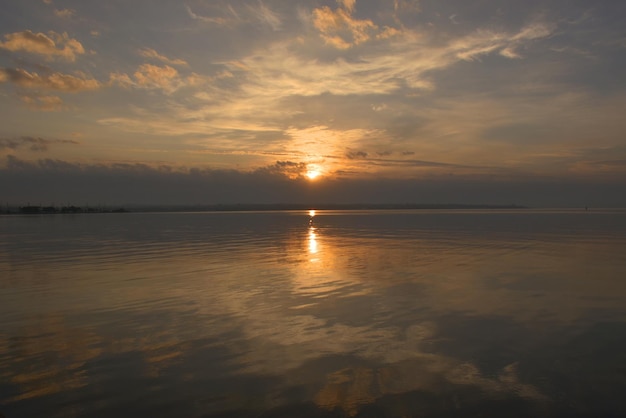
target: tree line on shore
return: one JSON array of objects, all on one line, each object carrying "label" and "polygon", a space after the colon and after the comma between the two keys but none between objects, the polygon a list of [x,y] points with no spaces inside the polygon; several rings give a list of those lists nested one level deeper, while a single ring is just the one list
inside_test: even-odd
[{"label": "tree line on shore", "polygon": [[92,207],[86,206],[84,207],[71,205],[61,206],[54,206],[30,205],[21,206],[14,208],[7,206],[5,210],[0,212],[0,213],[11,214],[67,214],[90,213],[122,213],[129,212],[126,208],[114,208]]}]

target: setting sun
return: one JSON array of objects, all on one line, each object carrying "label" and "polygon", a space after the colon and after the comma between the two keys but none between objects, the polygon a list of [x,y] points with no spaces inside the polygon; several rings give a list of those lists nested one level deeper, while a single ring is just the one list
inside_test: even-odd
[{"label": "setting sun", "polygon": [[321,173],[320,172],[319,170],[311,169],[309,169],[306,173],[306,177],[310,180],[314,180],[319,177]]}]

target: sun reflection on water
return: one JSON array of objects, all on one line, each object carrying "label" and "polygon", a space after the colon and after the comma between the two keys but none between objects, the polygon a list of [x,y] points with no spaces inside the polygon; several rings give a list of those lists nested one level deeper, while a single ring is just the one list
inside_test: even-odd
[{"label": "sun reflection on water", "polygon": [[[308,245],[309,253],[313,255],[317,254],[318,250],[317,236],[315,232],[315,228],[312,226],[309,227],[308,238]],[[311,261],[317,261],[317,258],[312,258]]]},{"label": "sun reflection on water", "polygon": [[[308,241],[308,248],[309,254],[314,255],[318,254],[318,246],[317,235],[315,231],[317,229],[313,225],[313,220],[316,214],[316,210],[312,209],[308,211],[309,217]],[[318,261],[318,258],[311,258],[309,261],[314,262]]]}]

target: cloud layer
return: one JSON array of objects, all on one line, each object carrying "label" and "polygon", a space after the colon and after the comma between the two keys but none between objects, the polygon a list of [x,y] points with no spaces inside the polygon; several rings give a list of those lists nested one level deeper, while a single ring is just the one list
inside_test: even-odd
[{"label": "cloud layer", "polygon": [[[305,164],[291,161],[278,161],[271,165],[250,171],[223,170],[157,166],[134,163],[94,164],[79,164],[53,159],[41,159],[31,162],[8,155],[0,172],[0,186],[15,205],[37,199],[42,202],[72,201],[82,205],[86,201],[113,204],[154,205],[196,205],[260,203],[265,204],[287,203],[294,204],[321,204],[404,203],[419,204],[438,203],[493,204],[508,205],[513,203],[538,207],[625,207],[626,197],[621,192],[626,186],[626,174],[618,178],[585,180],[532,177],[499,177],[479,175],[453,175],[433,176],[419,180],[388,178],[350,178],[311,183],[304,176]],[[0,142],[5,149],[15,150],[21,147],[29,147],[38,151],[56,143],[34,138]]]},{"label": "cloud layer", "polygon": [[[443,176],[495,176],[508,179],[541,178],[604,181],[623,176],[626,156],[624,109],[626,98],[622,53],[626,45],[621,19],[626,12],[619,4],[600,3],[591,9],[554,0],[521,4],[514,2],[446,2],[341,0],[333,2],[227,1],[203,2],[196,0],[181,4],[163,2],[158,8],[143,2],[112,7],[71,1],[56,9],[45,3],[24,6],[25,20],[6,24],[0,45],[0,83],[4,138],[81,136],[81,147],[68,154],[53,149],[54,157],[74,164],[120,161],[159,166],[268,172],[282,166],[284,179],[297,178],[309,168],[321,172],[321,181],[391,179],[420,181]],[[14,156],[25,161],[33,159],[26,147],[17,147]]]}]

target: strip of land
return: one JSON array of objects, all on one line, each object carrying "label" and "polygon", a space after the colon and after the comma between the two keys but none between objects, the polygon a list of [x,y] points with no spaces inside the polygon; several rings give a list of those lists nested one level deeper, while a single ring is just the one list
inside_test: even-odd
[{"label": "strip of land", "polygon": [[32,215],[55,214],[122,213],[133,212],[214,212],[255,211],[281,211],[314,210],[412,210],[420,209],[429,210],[445,209],[450,210],[495,210],[518,209],[527,209],[527,207],[515,204],[507,205],[481,204],[413,204],[409,203],[399,204],[370,204],[366,203],[358,204],[299,204],[281,203],[279,204],[230,204],[163,206],[159,205],[106,208],[102,207],[83,207],[71,205],[59,207],[53,206],[36,206],[32,205],[22,206],[12,208],[8,207],[0,213],[9,214],[27,214]]}]

